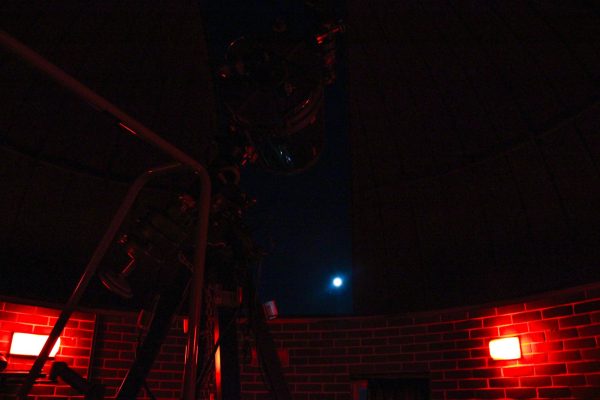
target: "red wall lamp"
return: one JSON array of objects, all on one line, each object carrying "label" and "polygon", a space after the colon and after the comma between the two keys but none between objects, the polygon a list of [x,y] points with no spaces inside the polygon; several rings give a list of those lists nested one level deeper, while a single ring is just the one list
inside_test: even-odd
[{"label": "red wall lamp", "polygon": [[[27,356],[33,356],[37,357],[42,349],[48,338],[48,335],[43,335],[15,332],[14,331],[9,352],[10,355]],[[60,339],[59,337],[49,355],[49,356],[54,357],[59,349],[60,343]]]},{"label": "red wall lamp", "polygon": [[508,337],[502,338],[494,339],[489,342],[489,349],[491,358],[495,360],[515,360],[521,358],[521,350],[519,337]]}]

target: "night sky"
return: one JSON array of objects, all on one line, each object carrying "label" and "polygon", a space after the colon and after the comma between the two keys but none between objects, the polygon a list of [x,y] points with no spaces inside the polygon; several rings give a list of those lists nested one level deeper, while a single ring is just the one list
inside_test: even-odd
[{"label": "night sky", "polygon": [[[254,233],[256,241],[270,254],[263,261],[260,277],[260,295],[264,301],[276,300],[281,315],[304,315],[347,314],[352,312],[350,212],[350,164],[347,133],[346,100],[346,76],[342,42],[337,71],[338,78],[335,84],[326,88],[325,111],[325,124],[326,146],[317,164],[306,172],[290,176],[278,175],[250,167],[243,170],[242,183],[243,190],[257,198],[257,205],[249,212],[247,221]],[[251,2],[223,1],[204,6],[203,12],[213,65],[218,65],[229,42],[245,34],[269,31],[276,16],[284,16],[292,32],[308,34],[310,23],[301,3],[293,4],[286,2]],[[344,277],[344,286],[334,289],[330,281],[336,276]]]}]

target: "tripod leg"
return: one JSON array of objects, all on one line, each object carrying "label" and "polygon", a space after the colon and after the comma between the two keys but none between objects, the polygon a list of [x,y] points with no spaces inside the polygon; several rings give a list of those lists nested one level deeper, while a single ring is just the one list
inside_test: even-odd
[{"label": "tripod leg", "polygon": [[256,300],[253,305],[252,316],[252,328],[254,332],[255,339],[259,360],[264,370],[265,379],[267,382],[275,400],[292,400],[290,391],[285,379],[273,339],[268,327],[261,304]]},{"label": "tripod leg", "polygon": [[179,271],[175,280],[169,285],[165,289],[161,294],[160,298],[156,307],[155,313],[145,338],[138,350],[135,361],[130,368],[117,394],[116,399],[121,400],[128,400],[135,399],[141,389],[159,351],[164,340],[167,336],[172,323],[174,314],[177,312],[182,300],[182,293],[190,277],[188,272],[179,266]]},{"label": "tripod leg", "polygon": [[216,311],[217,317],[219,337],[219,347],[216,360],[215,370],[217,375],[217,400],[238,400],[241,398],[239,362],[237,332],[235,328],[228,329],[232,320],[237,318],[238,313],[236,309],[225,308],[221,307]]}]

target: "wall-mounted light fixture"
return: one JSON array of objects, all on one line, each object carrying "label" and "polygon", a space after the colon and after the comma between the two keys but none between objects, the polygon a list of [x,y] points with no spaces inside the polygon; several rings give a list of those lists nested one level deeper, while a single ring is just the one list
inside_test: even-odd
[{"label": "wall-mounted light fixture", "polygon": [[263,308],[265,315],[265,316],[268,320],[272,320],[277,318],[278,316],[278,309],[274,299],[263,304]]},{"label": "wall-mounted light fixture", "polygon": [[[38,356],[42,349],[48,338],[48,335],[41,335],[16,332],[13,335],[9,352],[10,355],[29,356]],[[49,355],[49,356],[54,358],[57,353],[60,346],[60,339],[59,337]]]},{"label": "wall-mounted light fixture", "polygon": [[489,346],[490,356],[495,360],[513,360],[521,358],[521,354],[520,341],[518,337],[508,337],[504,338],[494,339],[489,342]]}]

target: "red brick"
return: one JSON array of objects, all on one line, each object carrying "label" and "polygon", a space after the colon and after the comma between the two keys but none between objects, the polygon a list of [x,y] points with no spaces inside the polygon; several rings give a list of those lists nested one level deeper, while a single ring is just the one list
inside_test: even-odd
[{"label": "red brick", "polygon": [[[347,347],[364,345],[367,343],[361,343],[361,339],[336,339],[338,340],[334,340],[334,346],[337,347]],[[379,339],[377,339],[375,343],[380,344],[381,341],[385,342],[385,340]],[[295,345],[293,346],[289,343],[287,343],[288,347],[303,347],[305,346],[297,346]],[[308,346],[308,343],[304,344]],[[366,340],[368,339],[364,339],[362,340]]]},{"label": "red brick", "polygon": [[570,329],[565,329],[555,330],[548,332],[548,339],[552,340],[559,339],[564,339],[575,338],[579,336],[576,328],[568,328]]},{"label": "red brick", "polygon": [[489,328],[475,329],[470,331],[470,338],[474,338],[495,337],[498,336],[498,328],[493,327],[495,328]]},{"label": "red brick", "polygon": [[550,386],[552,385],[552,381],[550,377],[548,376],[540,376],[538,377],[523,377],[519,379],[520,385],[516,385],[514,386],[531,387],[537,387]]},{"label": "red brick", "polygon": [[10,321],[14,322],[17,320],[17,316],[22,314],[18,314],[14,312],[10,312],[0,311],[0,321]]},{"label": "red brick", "polygon": [[[586,379],[584,375],[560,375],[558,376],[552,376],[552,382],[553,386],[565,386],[569,387],[578,386],[582,386],[586,384]],[[538,385],[541,386],[551,386],[549,385]]]},{"label": "red brick", "polygon": [[33,326],[33,333],[36,334],[44,335],[48,335],[51,333],[52,329],[52,327],[48,326],[43,326],[35,325],[37,326]]},{"label": "red brick", "polygon": [[60,396],[76,396],[80,394],[74,389],[70,387],[65,387],[57,386],[55,389],[55,395]]},{"label": "red brick", "polygon": [[472,390],[450,390],[446,392],[446,398],[449,399],[470,399],[474,398],[475,394],[476,393]]},{"label": "red brick", "polygon": [[483,327],[483,321],[480,319],[472,319],[474,320],[469,320],[455,323],[455,329],[458,330],[463,330],[479,328]]},{"label": "red brick", "polygon": [[538,392],[539,397],[558,398],[563,397],[567,397],[571,396],[571,390],[568,388],[540,388],[539,387]]},{"label": "red brick", "polygon": [[564,346],[565,350],[577,349],[594,347],[596,346],[596,342],[594,338],[583,338],[581,339],[577,339],[565,340],[564,342]]},{"label": "red brick", "polygon": [[131,366],[131,362],[129,361],[114,360],[110,359],[106,359],[103,364],[105,368],[123,369],[127,369]]},{"label": "red brick", "polygon": [[447,379],[465,379],[472,378],[473,376],[472,371],[468,370],[453,370],[449,371],[445,371],[443,376]]},{"label": "red brick", "polygon": [[586,383],[593,386],[600,387],[600,372],[593,374],[587,374],[586,377]]},{"label": "red brick", "polygon": [[500,368],[485,368],[483,369],[474,369],[472,372],[473,377],[480,378],[492,378],[501,377],[502,373]]},{"label": "red brick", "polygon": [[476,399],[498,399],[505,398],[505,394],[504,389],[479,389],[473,391],[473,395],[474,395]]},{"label": "red brick", "polygon": [[513,323],[517,323],[528,322],[541,319],[541,312],[539,311],[530,311],[532,312],[527,312],[515,314],[513,316],[512,315]]},{"label": "red brick", "polygon": [[573,350],[575,351],[570,351],[550,352],[548,355],[548,359],[550,362],[559,361],[571,361],[580,360],[581,356],[579,351]]},{"label": "red brick", "polygon": [[33,333],[33,326],[28,324],[19,323],[8,321],[0,321],[0,329],[13,332],[32,333]]},{"label": "red brick", "polygon": [[599,311],[600,309],[600,300],[596,300],[587,302],[580,303],[575,305],[574,309],[576,314],[582,313],[586,313],[592,311]]},{"label": "red brick", "polygon": [[322,332],[321,334],[321,338],[326,339],[343,339],[347,337],[348,333],[344,331],[334,331],[332,332]]},{"label": "red brick", "polygon": [[535,375],[549,375],[562,374],[566,373],[567,369],[565,364],[547,364],[543,365],[537,365],[534,367],[535,371]]},{"label": "red brick", "polygon": [[388,326],[401,326],[410,325],[414,323],[414,322],[413,318],[409,317],[394,317],[389,319],[388,320]]},{"label": "red brick", "polygon": [[512,319],[511,316],[507,315],[503,315],[503,316],[490,317],[486,318],[483,319],[483,326],[486,327],[491,327],[503,325],[507,325],[512,323]]},{"label": "red brick", "polygon": [[470,352],[462,350],[464,351],[455,350],[457,351],[447,351],[443,353],[443,358],[446,359],[465,359],[469,357],[469,353]]},{"label": "red brick", "polygon": [[532,333],[526,333],[520,336],[521,343],[526,344],[538,343],[543,342],[546,340],[545,334],[542,332],[536,332]]},{"label": "red brick", "polygon": [[415,316],[414,319],[415,324],[429,324],[439,322],[441,321],[441,316],[437,314],[432,314],[428,315],[423,315]]},{"label": "red brick", "polygon": [[600,399],[600,386],[595,387],[571,387],[572,397],[579,399]]},{"label": "red brick", "polygon": [[451,350],[455,348],[456,346],[455,342],[451,341],[440,341],[442,342],[438,342],[428,343],[428,349],[433,351],[446,350]]},{"label": "red brick", "polygon": [[345,332],[347,333],[349,338],[366,338],[374,336],[372,335],[374,334],[370,331],[348,331],[350,332]]},{"label": "red brick", "polygon": [[501,387],[515,387],[519,386],[519,382],[518,378],[497,378],[495,379],[489,379],[490,387],[496,388]]},{"label": "red brick", "polygon": [[593,336],[600,336],[600,324],[595,324],[597,325],[593,325],[578,327],[578,332],[580,337]]},{"label": "red brick", "polygon": [[427,332],[427,327],[425,326],[409,326],[407,327],[401,327],[400,330],[400,334],[403,335],[422,334]]},{"label": "red brick", "polygon": [[[372,346],[385,345],[388,343],[386,338],[368,338],[364,339],[361,339],[360,343],[364,346]],[[313,347],[314,345],[315,344],[309,343],[309,346]],[[321,347],[327,347],[325,346],[318,346]]]},{"label": "red brick", "polygon": [[[387,320],[379,317],[378,318],[374,318],[365,320],[361,322],[361,328],[366,328],[370,329],[377,328],[384,328],[388,326],[388,324]],[[412,322],[412,319],[408,319],[408,320]]]},{"label": "red brick", "polygon": [[596,347],[592,349],[585,349],[580,351],[584,360],[600,360],[600,347]]},{"label": "red brick", "polygon": [[502,368],[502,372],[504,377],[519,377],[533,375],[534,370],[532,366],[518,366],[516,367],[510,367]]},{"label": "red brick", "polygon": [[401,336],[399,337],[394,337],[388,338],[388,343],[391,344],[407,344],[414,343],[416,337],[412,336]]},{"label": "red brick", "polygon": [[483,379],[468,379],[464,380],[460,380],[459,383],[459,388],[465,389],[469,389],[486,388],[487,386],[487,380]]},{"label": "red brick", "polygon": [[349,392],[351,388],[349,384],[324,384],[323,387],[323,391],[326,392]]},{"label": "red brick", "polygon": [[429,363],[429,366],[431,370],[446,370],[455,369],[458,362],[454,361],[435,361]]},{"label": "red brick", "polygon": [[89,357],[90,355],[90,349],[84,349],[68,347],[62,347],[61,345],[61,355],[66,356],[74,356]]},{"label": "red brick", "polygon": [[54,389],[55,389],[54,385],[34,385],[30,392],[31,395],[53,395],[54,393]]},{"label": "red brick", "polygon": [[349,348],[348,349],[348,354],[373,354],[374,352],[374,348],[372,347],[351,347]]},{"label": "red brick", "polygon": [[[393,361],[394,357],[393,357],[386,355],[365,355],[360,357],[358,361],[360,361],[364,363],[377,363],[384,362]],[[310,360],[311,365],[315,363],[316,359],[312,358]],[[324,362],[328,363],[331,360],[327,359],[323,359],[323,363]]]},{"label": "red brick", "polygon": [[559,319],[559,324],[560,328],[566,328],[575,326],[586,325],[590,324],[590,317],[587,315],[576,315],[578,316],[566,317]]},{"label": "red brick", "polygon": [[402,364],[403,371],[404,370],[414,372],[427,372],[428,370],[428,363],[426,362],[406,362]]},{"label": "red brick", "polygon": [[536,389],[530,388],[532,389],[526,388],[514,388],[510,389],[506,389],[506,395],[508,398],[517,399],[526,399],[535,398],[536,396]]},{"label": "red brick", "polygon": [[424,343],[437,342],[441,340],[442,336],[438,333],[433,333],[435,334],[416,335],[415,338],[415,343]]},{"label": "red brick", "polygon": [[12,303],[5,303],[4,310],[7,311],[12,311],[20,313],[31,314],[37,314],[38,312],[38,308],[34,306],[25,305]]},{"label": "red brick", "polygon": [[457,381],[453,380],[449,380],[451,381],[432,381],[430,385],[431,389],[435,390],[436,389],[457,389],[458,387]]},{"label": "red brick", "polygon": [[529,327],[530,332],[540,331],[553,330],[557,330],[559,324],[557,319],[551,319],[547,320],[544,320],[532,321],[528,323]]},{"label": "red brick", "polygon": [[304,384],[297,384],[296,386],[296,390],[300,392],[320,392],[321,390],[322,385],[318,384],[302,383]]},{"label": "red brick", "polygon": [[600,371],[600,361],[584,361],[580,362],[574,362],[567,364],[567,370],[571,374],[576,374],[590,372],[596,372]]},{"label": "red brick", "polygon": [[436,324],[428,326],[428,332],[448,332],[453,330],[453,324],[451,323],[439,323],[441,324]]},{"label": "red brick", "polygon": [[486,365],[486,360],[484,359],[470,359],[466,360],[462,360],[458,361],[458,368],[470,369],[479,368],[484,368]]},{"label": "red brick", "polygon": [[387,329],[375,329],[373,332],[373,336],[378,337],[398,336],[400,334],[400,330],[397,328],[389,328]]},{"label": "red brick", "polygon": [[522,360],[524,363],[535,364],[544,363],[548,362],[548,354],[546,353],[538,353],[534,354],[523,354],[523,356]]},{"label": "red brick", "polygon": [[466,339],[470,336],[469,335],[468,331],[454,331],[456,332],[451,332],[443,334],[443,341],[450,340]]},{"label": "red brick", "polygon": [[286,323],[284,324],[278,324],[280,325],[282,330],[289,331],[304,331],[308,330],[308,325],[305,323]]},{"label": "red brick", "polygon": [[455,342],[455,347],[458,349],[480,348],[485,346],[484,340],[482,339],[472,339],[474,340],[469,340],[459,341]]},{"label": "red brick", "polygon": [[500,336],[514,335],[529,332],[529,328],[527,323],[521,323],[519,324],[510,325],[506,326],[503,326],[499,328],[499,332]]},{"label": "red brick", "polygon": [[488,355],[487,359],[488,365],[488,367],[502,368],[515,367],[522,364],[519,364],[519,360],[492,360]]},{"label": "red brick", "polygon": [[470,351],[472,359],[473,358],[478,358],[485,357],[489,357],[489,349],[487,348],[483,348],[479,349],[473,349]]},{"label": "red brick", "polygon": [[80,321],[79,324],[79,328],[85,330],[89,330],[91,331],[95,329],[95,324],[94,322],[90,322]]},{"label": "red brick", "polygon": [[573,307],[570,305],[566,305],[564,306],[560,306],[547,309],[542,311],[542,315],[544,319],[570,315],[573,313]]},{"label": "red brick", "polygon": [[[375,347],[375,354],[395,354],[400,353],[400,346],[378,346],[380,347]],[[323,349],[323,354],[324,356],[329,355],[326,353],[326,349]]]}]

